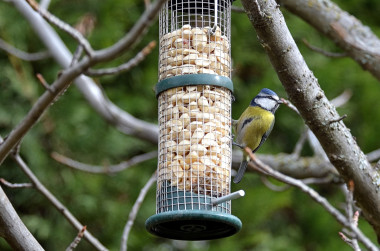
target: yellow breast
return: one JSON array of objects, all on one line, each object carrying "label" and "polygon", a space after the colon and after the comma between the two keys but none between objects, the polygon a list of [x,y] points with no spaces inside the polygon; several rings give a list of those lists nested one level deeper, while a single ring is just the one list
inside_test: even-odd
[{"label": "yellow breast", "polygon": [[[241,145],[250,147],[253,150],[258,147],[263,136],[271,127],[274,120],[274,115],[270,112],[263,109],[259,107],[253,107],[249,106],[243,113],[239,119],[236,128],[236,142]],[[243,126],[244,122],[248,118],[252,118],[253,120]]]}]

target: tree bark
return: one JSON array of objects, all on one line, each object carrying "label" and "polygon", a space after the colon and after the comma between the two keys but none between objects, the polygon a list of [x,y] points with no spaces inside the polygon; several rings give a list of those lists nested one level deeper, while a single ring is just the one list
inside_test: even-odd
[{"label": "tree bark", "polygon": [[268,55],[271,62],[291,101],[298,109],[305,122],[317,137],[331,162],[336,168],[346,182],[353,181],[355,185],[354,196],[357,202],[362,209],[365,217],[373,227],[379,239],[380,235],[380,195],[378,191],[380,188],[380,175],[371,166],[342,120],[336,121],[340,116],[326,97],[317,80],[306,64],[286,25],[284,18],[275,0],[258,1],[254,0],[243,0],[242,3],[252,24],[256,31],[259,40]]},{"label": "tree bark", "polygon": [[44,250],[34,237],[29,231],[21,220],[17,213],[14,209],[6,195],[0,186],[0,236],[4,238],[11,247],[15,250],[31,250],[35,251],[40,250]]}]

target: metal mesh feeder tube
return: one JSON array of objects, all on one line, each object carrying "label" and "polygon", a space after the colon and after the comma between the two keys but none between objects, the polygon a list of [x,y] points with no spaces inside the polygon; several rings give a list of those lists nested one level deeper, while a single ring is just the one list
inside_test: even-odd
[{"label": "metal mesh feeder tube", "polygon": [[230,22],[231,0],[169,0],[160,11],[159,18],[160,47],[159,58],[159,81],[155,88],[158,101],[159,138],[159,150],[157,174],[156,213],[147,220],[146,227],[149,232],[162,237],[185,240],[196,240],[213,239],[230,236],[240,230],[242,225],[240,220],[231,214],[231,199],[242,196],[242,193],[230,193],[232,148],[231,121],[231,107],[233,86],[231,79],[230,34]]}]

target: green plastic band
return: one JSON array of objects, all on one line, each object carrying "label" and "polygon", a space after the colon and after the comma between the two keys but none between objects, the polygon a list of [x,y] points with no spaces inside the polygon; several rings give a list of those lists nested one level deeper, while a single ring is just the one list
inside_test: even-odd
[{"label": "green plastic band", "polygon": [[187,74],[189,75],[184,75],[171,77],[163,80],[157,83],[156,88],[155,86],[156,98],[162,92],[172,88],[185,86],[202,85],[207,85],[225,87],[233,92],[233,84],[230,78],[213,74]]}]

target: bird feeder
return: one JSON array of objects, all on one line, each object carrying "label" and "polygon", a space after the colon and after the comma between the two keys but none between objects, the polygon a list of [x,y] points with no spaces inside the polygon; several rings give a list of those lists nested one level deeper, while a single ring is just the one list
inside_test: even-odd
[{"label": "bird feeder", "polygon": [[161,237],[184,240],[193,240],[214,239],[229,236],[240,230],[242,224],[240,220],[231,214],[231,199],[243,196],[243,191],[230,193],[232,148],[231,125],[231,107],[233,86],[231,79],[231,49],[230,36],[231,0],[170,0],[164,4],[159,14],[159,81],[155,88],[158,102],[159,136],[159,150],[157,174],[156,213],[147,220],[146,227],[149,232]]}]

